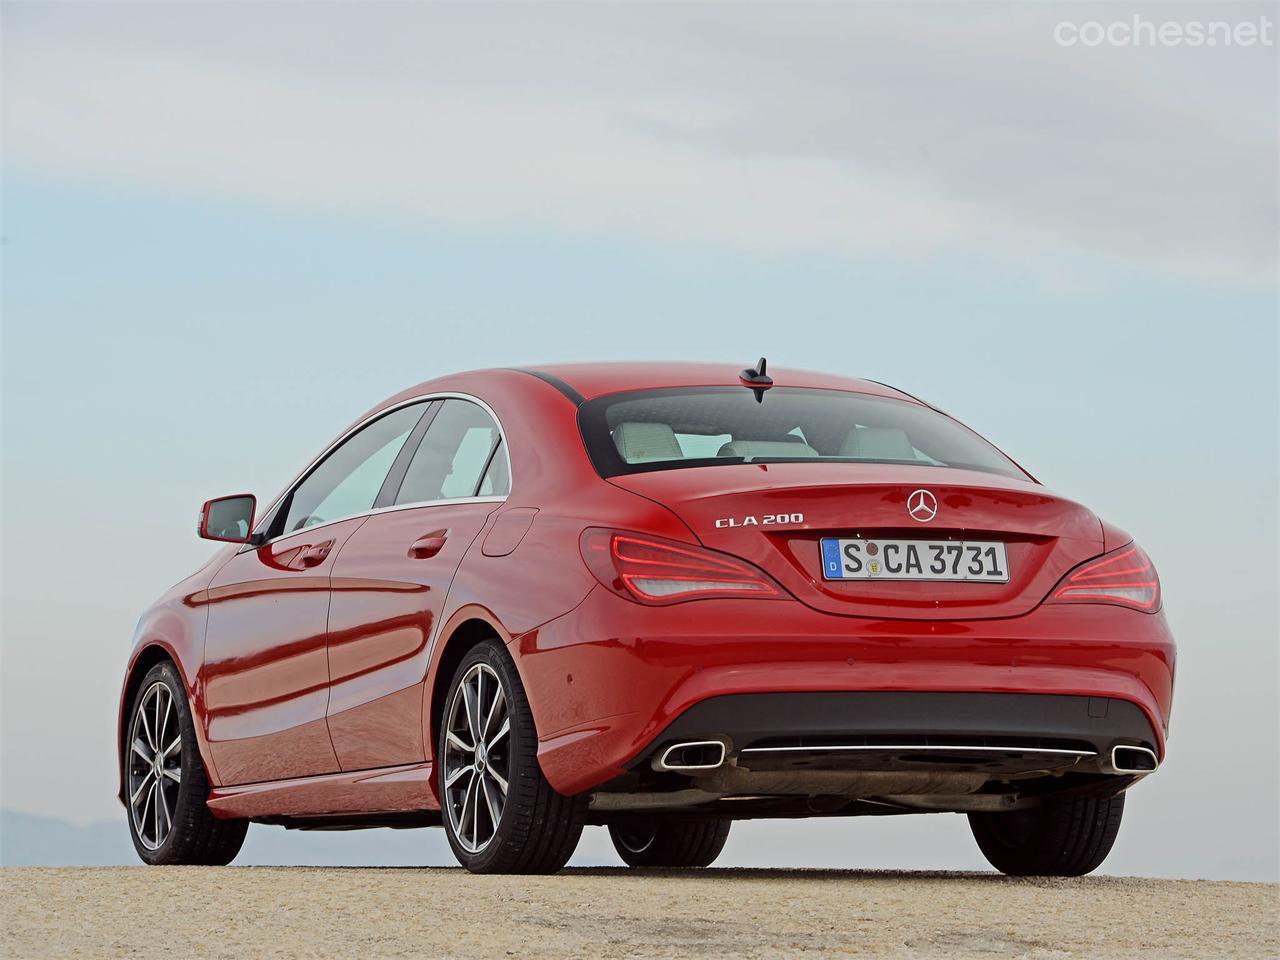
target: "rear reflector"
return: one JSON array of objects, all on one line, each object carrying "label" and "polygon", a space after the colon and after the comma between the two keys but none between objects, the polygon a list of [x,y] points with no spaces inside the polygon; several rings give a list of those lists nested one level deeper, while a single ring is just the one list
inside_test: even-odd
[{"label": "rear reflector", "polygon": [[1149,557],[1136,544],[1132,543],[1082,565],[1070,573],[1054,590],[1050,600],[1060,602],[1101,602],[1114,603],[1152,612],[1158,607],[1160,599],[1159,578]]},{"label": "rear reflector", "polygon": [[648,536],[593,528],[585,531],[580,540],[580,549],[587,566],[601,583],[615,592],[642,603],[660,605],[699,599],[734,597],[777,599],[784,597],[781,588],[766,574],[747,562],[704,548]]}]

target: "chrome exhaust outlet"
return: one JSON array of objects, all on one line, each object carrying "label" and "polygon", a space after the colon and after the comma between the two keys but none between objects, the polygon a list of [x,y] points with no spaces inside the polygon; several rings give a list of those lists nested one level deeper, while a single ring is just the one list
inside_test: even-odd
[{"label": "chrome exhaust outlet", "polygon": [[724,763],[727,752],[725,742],[718,740],[704,740],[677,743],[667,748],[653,761],[652,766],[656,771],[683,773],[708,771],[716,769]]},{"label": "chrome exhaust outlet", "polygon": [[1112,747],[1111,756],[1111,766],[1114,773],[1121,774],[1147,774],[1156,771],[1159,766],[1158,758],[1153,751],[1145,747],[1126,745]]}]

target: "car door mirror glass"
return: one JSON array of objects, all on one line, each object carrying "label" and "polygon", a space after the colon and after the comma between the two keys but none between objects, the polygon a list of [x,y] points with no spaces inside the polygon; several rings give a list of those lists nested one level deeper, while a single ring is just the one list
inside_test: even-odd
[{"label": "car door mirror glass", "polygon": [[256,497],[247,494],[217,498],[206,502],[201,509],[197,533],[201,538],[225,542],[244,543],[251,539],[256,508]]}]

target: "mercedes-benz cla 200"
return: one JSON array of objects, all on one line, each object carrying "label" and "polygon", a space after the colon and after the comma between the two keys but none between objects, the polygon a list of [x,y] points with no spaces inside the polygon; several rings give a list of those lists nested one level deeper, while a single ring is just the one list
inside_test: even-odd
[{"label": "mercedes-benz cla 200", "polygon": [[148,863],[226,864],[236,856],[251,821],[304,829],[442,825],[458,859],[473,872],[548,872],[564,866],[587,823],[607,826],[620,857],[634,867],[697,867],[716,860],[736,819],[963,812],[985,857],[1006,874],[1080,875],[1100,865],[1116,838],[1127,790],[1163,760],[1176,656],[1153,563],[1131,537],[1080,505],[1051,492],[974,431],[914,396],[871,381],[766,368],[757,366],[600,364],[486,370],[435,379],[388,399],[346,429],[263,509],[248,494],[207,501],[198,531],[225,546],[140,617],[118,713],[120,792],[137,852]]}]

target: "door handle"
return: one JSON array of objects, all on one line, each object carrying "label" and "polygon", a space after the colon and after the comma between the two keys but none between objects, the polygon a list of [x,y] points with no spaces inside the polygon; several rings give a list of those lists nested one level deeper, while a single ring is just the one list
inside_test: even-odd
[{"label": "door handle", "polygon": [[322,564],[329,554],[332,546],[333,541],[328,541],[306,548],[298,555],[298,562],[301,566],[309,568]]},{"label": "door handle", "polygon": [[435,556],[445,546],[448,530],[438,530],[424,536],[411,544],[408,551],[408,557],[418,559],[425,559]]}]

